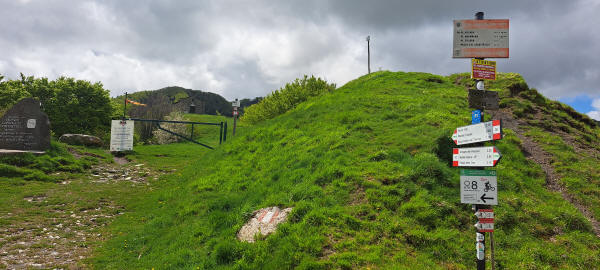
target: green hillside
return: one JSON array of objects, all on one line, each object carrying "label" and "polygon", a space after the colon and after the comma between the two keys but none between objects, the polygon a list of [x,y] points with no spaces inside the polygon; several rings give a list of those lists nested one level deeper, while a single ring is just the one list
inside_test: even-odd
[{"label": "green hillside", "polygon": [[[115,237],[104,244],[89,263],[99,269],[457,269],[475,269],[474,218],[470,205],[459,203],[459,170],[450,166],[452,142],[450,136],[455,128],[471,123],[465,87],[472,83],[464,73],[447,77],[428,74],[382,71],[363,76],[323,96],[312,98],[280,116],[240,129],[236,135],[214,151],[196,155],[198,148],[177,145],[140,146],[130,158],[144,161],[154,166],[176,166],[181,169],[153,183],[152,191],[126,205],[127,212],[115,220],[108,229]],[[515,74],[501,74],[499,79],[488,87],[500,92],[502,109],[494,114],[506,123],[502,140],[494,143],[504,156],[498,166],[499,204],[496,208],[496,269],[594,269],[600,267],[600,239],[594,221],[600,219],[600,128],[590,119],[557,102],[547,100],[533,89],[529,89],[521,77]],[[236,233],[255,210],[269,206],[294,207],[288,222],[280,226],[277,233],[260,239],[253,244],[236,241]]]},{"label": "green hillside", "polygon": [[[187,112],[192,101],[196,107],[196,113],[203,114],[209,114],[213,115],[218,114],[226,115],[231,117],[233,109],[230,101],[228,101],[223,97],[214,93],[197,90],[188,89],[174,86],[154,90],[142,91],[128,94],[128,98],[145,104],[150,103],[156,106],[165,106],[180,110]],[[124,95],[113,98],[120,104],[123,104]]]}]

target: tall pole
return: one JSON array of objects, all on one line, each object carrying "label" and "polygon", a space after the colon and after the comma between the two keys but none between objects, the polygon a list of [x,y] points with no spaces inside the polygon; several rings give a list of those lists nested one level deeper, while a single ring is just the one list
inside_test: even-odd
[{"label": "tall pole", "polygon": [[367,41],[368,49],[368,74],[372,73],[371,72],[370,67],[370,36],[367,36],[366,41]]},{"label": "tall pole", "polygon": [[[485,253],[485,233],[477,231],[476,234],[477,261],[477,270],[485,270],[486,266]],[[476,88],[479,90],[484,90],[483,81],[481,80],[476,80]],[[475,20],[484,20],[484,12],[477,12],[475,15]],[[474,205],[475,213],[479,209],[483,209],[486,207],[483,205]],[[484,107],[481,114],[481,121],[484,122]],[[484,168],[479,168],[482,169]]]},{"label": "tall pole", "polygon": [[124,105],[123,120],[125,120],[126,115],[127,99],[127,91],[125,94]]},{"label": "tall pole", "polygon": [[236,125],[238,114],[238,108],[237,106],[238,100],[236,97],[235,104],[233,107],[234,110],[233,115],[233,125],[232,136],[235,136],[236,129]]}]

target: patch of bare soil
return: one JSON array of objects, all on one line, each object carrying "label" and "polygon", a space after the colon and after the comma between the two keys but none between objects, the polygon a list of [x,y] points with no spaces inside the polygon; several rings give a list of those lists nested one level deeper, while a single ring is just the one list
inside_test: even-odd
[{"label": "patch of bare soil", "polygon": [[[5,215],[0,215],[0,221],[9,221],[8,226],[1,223],[0,230],[0,269],[82,269],[89,268],[83,262],[91,253],[90,243],[96,243],[108,238],[109,236],[101,234],[101,228],[107,225],[118,215],[122,214],[125,209],[109,201],[100,201],[96,205],[75,211],[65,210],[77,208],[63,203],[56,205],[49,204],[47,196],[38,196],[24,197],[25,202],[32,204],[30,208],[19,209]],[[128,163],[124,165],[101,162],[90,169],[88,176],[84,176],[85,181],[109,184],[120,181],[129,181],[133,186],[148,185],[148,180],[155,179],[162,173],[148,168],[143,164]],[[75,179],[61,182],[66,190]],[[87,155],[84,153],[77,153],[76,157],[81,157]]]},{"label": "patch of bare soil", "polygon": [[107,203],[99,205],[95,208],[76,212],[60,210],[65,205],[57,206],[56,210],[46,213],[42,218],[32,213],[26,213],[32,219],[3,226],[0,230],[0,269],[3,265],[8,269],[40,269],[44,268],[63,269],[81,269],[86,267],[80,261],[88,256],[91,251],[87,243],[102,239],[99,229],[109,223],[113,217],[122,213],[118,207]]},{"label": "patch of bare soil", "polygon": [[[593,216],[589,209],[574,198],[560,182],[560,176],[555,171],[551,164],[552,159],[552,155],[543,150],[539,145],[530,138],[524,135],[524,132],[518,127],[524,124],[519,120],[513,118],[512,113],[509,109],[502,109],[491,113],[492,118],[502,120],[503,127],[513,130],[521,141],[522,143],[521,147],[527,158],[539,164],[542,168],[546,175],[546,187],[551,191],[560,193],[563,198],[568,201],[579,210],[592,225],[593,231],[600,238],[600,223]],[[570,140],[562,136],[565,141]],[[572,137],[570,142],[573,142]]]},{"label": "patch of bare soil", "polygon": [[149,178],[158,179],[159,174],[148,168],[143,164],[138,164],[134,165],[128,163],[122,164],[116,163],[118,164],[104,164],[92,166],[90,172],[94,182],[124,181],[127,181],[137,183],[147,183]]}]

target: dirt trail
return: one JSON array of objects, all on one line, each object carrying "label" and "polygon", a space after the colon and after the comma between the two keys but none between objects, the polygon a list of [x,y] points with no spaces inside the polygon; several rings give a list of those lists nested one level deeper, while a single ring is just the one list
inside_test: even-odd
[{"label": "dirt trail", "polygon": [[[93,188],[92,183],[104,183],[109,185],[124,181],[131,183],[131,187],[135,188],[147,185],[150,178],[157,179],[159,175],[142,164],[128,164],[125,159],[120,159],[113,163],[103,163],[96,165],[82,178],[66,180],[47,191],[48,196],[35,196],[22,198],[28,206],[22,208],[18,207],[5,214],[0,214],[0,224],[9,223],[0,227],[0,269],[80,269],[88,267],[81,262],[89,256],[94,245],[110,237],[101,234],[103,227],[109,224],[117,216],[126,210],[108,199],[102,199],[84,207],[68,205],[64,203],[53,204],[54,189],[61,190],[55,196],[68,196],[73,192],[78,192],[71,187],[77,182],[90,183],[89,188]],[[77,188],[82,185],[76,184]]]},{"label": "dirt trail", "polygon": [[[512,112],[508,109],[502,109],[495,112],[491,112],[492,119],[501,119],[503,127],[513,130],[521,141],[522,143],[522,149],[526,157],[538,163],[542,168],[546,175],[546,187],[551,191],[560,193],[562,197],[578,209],[591,224],[594,232],[600,238],[600,223],[593,216],[590,210],[585,206],[576,200],[566,189],[560,182],[560,176],[555,171],[551,164],[552,159],[552,155],[543,150],[539,145],[530,138],[524,135],[524,132],[519,127],[522,123],[522,122],[512,117]],[[571,138],[567,138],[566,141]]]}]

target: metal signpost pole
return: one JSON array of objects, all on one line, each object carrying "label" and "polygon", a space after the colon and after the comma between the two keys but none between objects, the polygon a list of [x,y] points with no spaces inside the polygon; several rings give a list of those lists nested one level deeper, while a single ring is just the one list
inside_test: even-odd
[{"label": "metal signpost pole", "polygon": [[233,110],[233,125],[232,136],[235,136],[236,126],[237,119],[238,115],[238,109],[237,111],[239,104],[238,105],[238,100],[237,97],[234,103]]},{"label": "metal signpost pole", "polygon": [[370,67],[370,36],[367,36],[366,40],[368,45],[368,74],[372,73],[371,72]]},{"label": "metal signpost pole", "polygon": [[[477,250],[477,270],[485,270],[485,233],[476,232]],[[485,88],[483,80],[476,80],[476,86],[477,90],[484,90]],[[484,12],[478,12],[474,15],[476,20],[484,20]],[[481,111],[481,121],[485,122],[485,106]],[[483,205],[475,205],[475,212],[483,208]],[[482,60],[484,58],[476,58]],[[485,168],[477,168],[482,170]]]},{"label": "metal signpost pole", "polygon": [[127,100],[127,91],[125,94],[124,105],[124,109],[123,116],[122,120],[125,120],[126,116],[126,112]]}]

